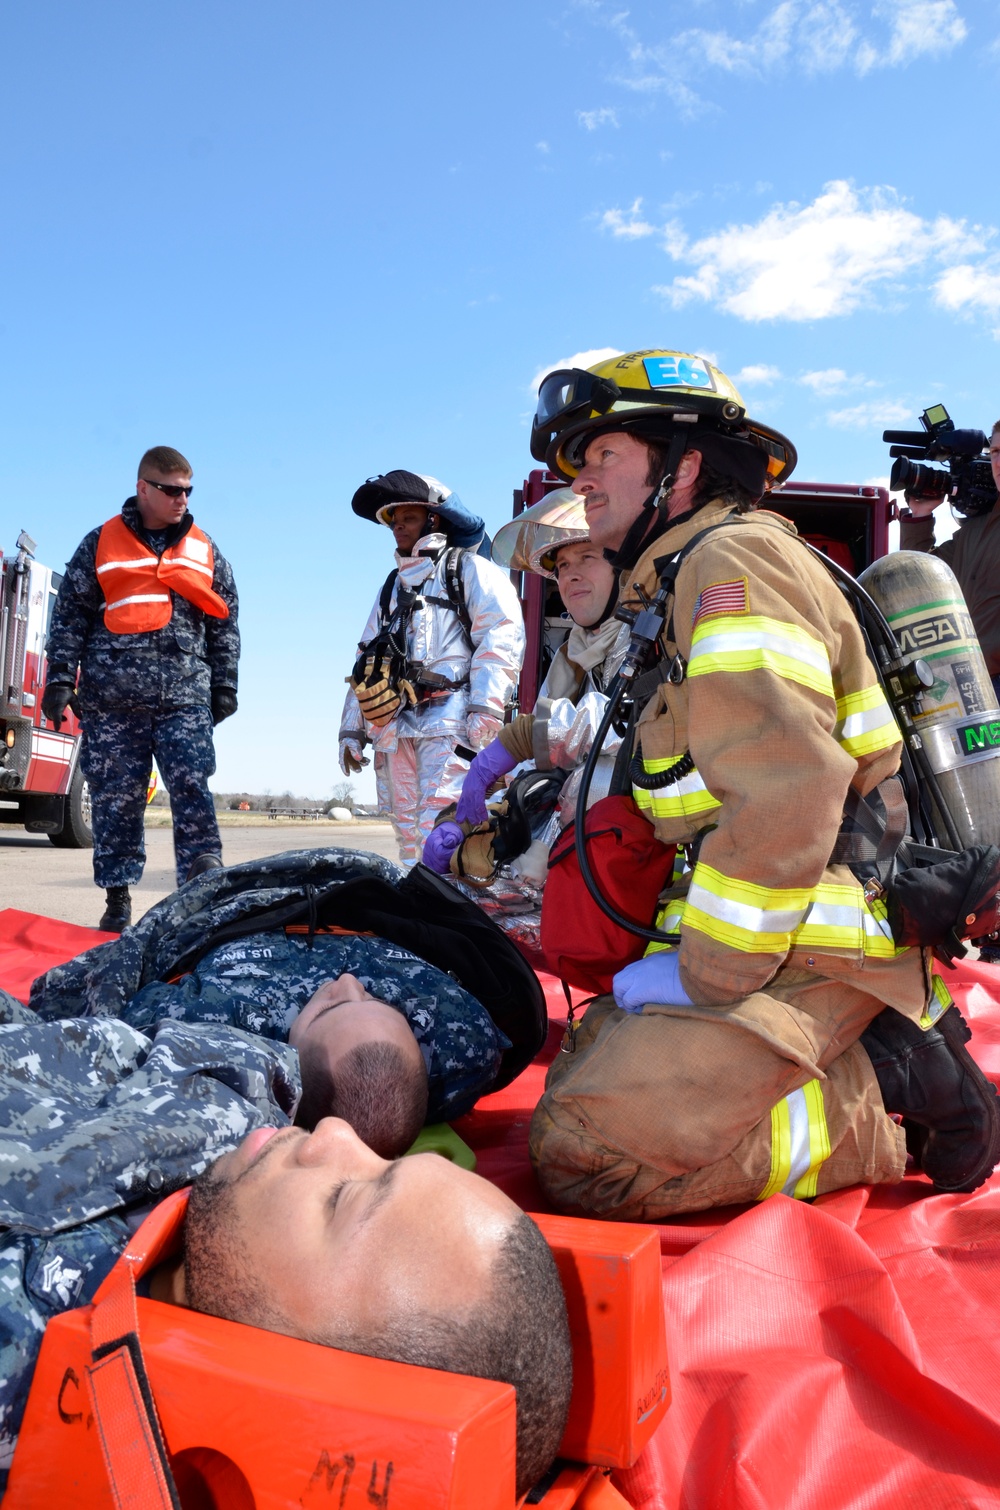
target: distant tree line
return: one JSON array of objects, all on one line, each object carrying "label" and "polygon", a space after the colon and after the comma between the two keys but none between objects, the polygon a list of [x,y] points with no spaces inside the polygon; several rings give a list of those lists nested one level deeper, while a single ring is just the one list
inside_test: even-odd
[{"label": "distant tree line", "polygon": [[239,792],[213,794],[217,810],[264,812],[275,809],[293,813],[314,814],[318,812],[325,813],[334,807],[344,807],[353,812],[355,803],[352,792],[340,793],[338,789],[331,798],[321,798],[297,796],[289,790],[279,793],[267,792],[263,793]]},{"label": "distant tree line", "polygon": [[[245,791],[213,794],[217,811],[242,811],[254,813],[267,813],[276,809],[283,814],[310,816],[329,813],[332,808],[344,808],[353,813],[357,806],[352,784],[346,780],[335,786],[329,798],[301,797],[287,790],[277,794],[270,791],[255,793]],[[150,804],[154,808],[170,808],[169,795],[164,785],[159,784]]]}]

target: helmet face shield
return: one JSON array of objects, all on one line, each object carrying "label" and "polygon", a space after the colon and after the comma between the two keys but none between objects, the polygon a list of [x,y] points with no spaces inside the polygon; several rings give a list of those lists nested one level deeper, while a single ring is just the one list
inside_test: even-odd
[{"label": "helmet face shield", "polygon": [[554,576],[550,565],[543,564],[543,560],[564,545],[590,539],[583,499],[569,488],[561,488],[550,493],[538,503],[523,512],[499,530],[494,538],[492,556],[494,562],[508,569],[533,572],[546,577]]}]

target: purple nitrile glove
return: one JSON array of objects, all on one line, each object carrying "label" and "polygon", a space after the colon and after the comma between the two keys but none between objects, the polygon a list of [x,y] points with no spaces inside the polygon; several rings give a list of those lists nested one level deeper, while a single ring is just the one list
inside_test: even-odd
[{"label": "purple nitrile glove", "polygon": [[457,823],[446,820],[434,828],[425,842],[422,854],[422,864],[439,874],[446,874],[449,870],[451,856],[464,840],[464,833]]},{"label": "purple nitrile glove", "polygon": [[662,950],[632,963],[614,975],[612,983],[614,998],[618,1007],[628,1012],[641,1013],[643,1007],[648,1003],[687,1006],[694,1005],[680,982],[678,954],[676,950]]},{"label": "purple nitrile glove", "polygon": [[513,769],[518,763],[517,757],[509,753],[498,737],[475,756],[465,777],[455,815],[457,823],[468,822],[474,825],[486,821],[487,815],[485,800],[486,791],[501,777]]}]

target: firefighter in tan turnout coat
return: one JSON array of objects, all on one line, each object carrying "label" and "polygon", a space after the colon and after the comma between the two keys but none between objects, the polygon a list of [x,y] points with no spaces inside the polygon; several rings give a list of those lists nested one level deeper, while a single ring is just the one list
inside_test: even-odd
[{"label": "firefighter in tan turnout coat", "polygon": [[739,394],[718,369],[685,353],[645,351],[605,363],[589,373],[556,373],[543,381],[531,449],[584,493],[592,540],[615,553],[625,604],[654,597],[663,562],[687,546],[667,613],[660,665],[645,678],[635,744],[645,778],[677,769],[675,780],[632,792],[662,841],[685,846],[688,874],[658,919],[664,932],[680,933],[680,947],[656,945],[615,978],[615,994],[591,1005],[577,1031],[575,1051],[556,1058],[532,1124],[531,1153],[546,1193],[562,1207],[634,1221],[783,1193],[804,1198],[859,1181],[899,1181],[909,1147],[940,1190],[974,1189],[1000,1157],[1000,1128],[994,1092],[962,1046],[969,1033],[926,952],[895,946],[883,902],[868,903],[850,868],[831,864],[848,790],[868,793],[898,768],[901,740],[849,604],[830,575],[777,514],[745,511],[794,466],[795,452],[783,437],[747,419]]}]

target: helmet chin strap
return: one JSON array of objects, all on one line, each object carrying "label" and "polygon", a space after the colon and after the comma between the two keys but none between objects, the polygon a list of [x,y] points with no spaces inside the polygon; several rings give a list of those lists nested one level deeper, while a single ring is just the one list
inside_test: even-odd
[{"label": "helmet chin strap", "polygon": [[655,515],[661,523],[665,521],[669,495],[675,483],[677,471],[691,437],[675,427],[670,441],[664,476],[643,503],[641,511],[629,529],[617,551],[604,550],[605,557],[616,571],[630,568],[638,557],[640,545],[651,527]]}]

